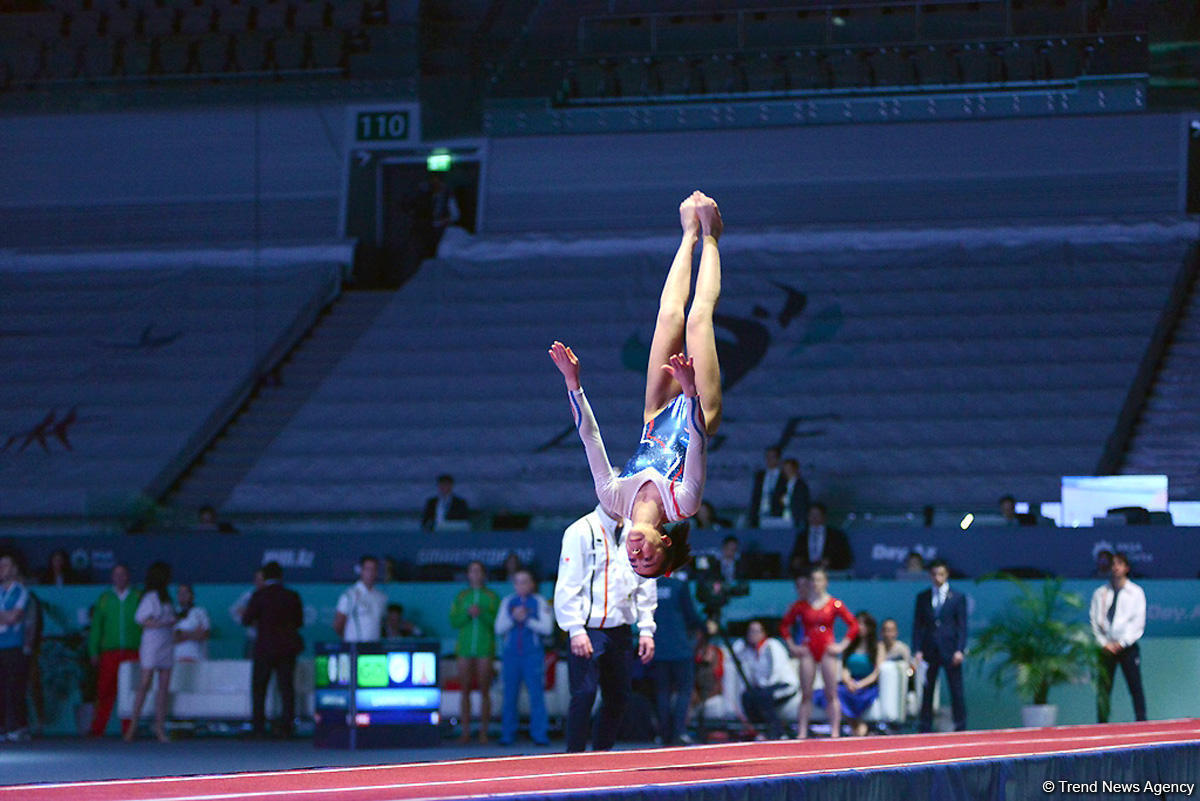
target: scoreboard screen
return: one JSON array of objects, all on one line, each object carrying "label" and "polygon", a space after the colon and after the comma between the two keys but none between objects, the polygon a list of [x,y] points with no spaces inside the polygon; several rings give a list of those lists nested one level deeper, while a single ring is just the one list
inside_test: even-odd
[{"label": "scoreboard screen", "polygon": [[318,728],[354,728],[360,730],[379,726],[436,727],[439,722],[441,695],[438,671],[439,640],[398,639],[364,643],[317,643],[314,670],[314,705]]}]

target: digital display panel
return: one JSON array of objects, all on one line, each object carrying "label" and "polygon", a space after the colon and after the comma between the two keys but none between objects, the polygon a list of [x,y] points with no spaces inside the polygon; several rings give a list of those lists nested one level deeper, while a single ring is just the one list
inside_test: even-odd
[{"label": "digital display panel", "polygon": [[317,643],[314,666],[315,706],[319,711],[348,713],[350,706],[350,694],[352,681],[355,689],[356,723],[360,726],[394,723],[435,723],[441,700],[438,670],[439,641],[413,639],[351,644],[345,643]]}]

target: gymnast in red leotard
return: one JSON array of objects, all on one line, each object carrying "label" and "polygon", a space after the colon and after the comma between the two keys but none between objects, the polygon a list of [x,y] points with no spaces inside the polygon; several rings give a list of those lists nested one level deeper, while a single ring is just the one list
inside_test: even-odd
[{"label": "gymnast in red leotard", "polygon": [[[817,568],[806,579],[801,577],[796,580],[797,592],[800,599],[789,608],[781,623],[781,633],[793,656],[800,660],[800,680],[802,697],[798,712],[798,738],[806,739],[813,698],[813,688],[817,667],[820,666],[825,688],[826,707],[831,727],[831,738],[840,736],[841,711],[836,691],[841,675],[842,666],[840,656],[858,634],[859,624],[845,604],[828,593],[828,577],[823,569]],[[834,624],[838,617],[846,624],[846,633],[841,641],[835,641]],[[801,629],[803,633],[803,640],[799,636]]]}]

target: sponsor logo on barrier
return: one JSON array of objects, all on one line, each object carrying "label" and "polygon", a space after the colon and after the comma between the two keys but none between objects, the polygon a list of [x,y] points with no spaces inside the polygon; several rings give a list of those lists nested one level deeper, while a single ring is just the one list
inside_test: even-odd
[{"label": "sponsor logo on barrier", "polygon": [[1145,564],[1153,563],[1154,559],[1152,552],[1144,549],[1142,542],[1138,541],[1118,542],[1114,544],[1102,538],[1094,543],[1092,549],[1092,556],[1094,560],[1103,549],[1111,553],[1122,552],[1128,557],[1131,565],[1140,563]]},{"label": "sponsor logo on barrier", "polygon": [[488,566],[502,565],[510,553],[515,553],[523,563],[530,563],[536,559],[536,551],[532,548],[518,548],[514,549],[498,548],[422,548],[417,552],[416,565],[465,564],[470,561],[476,560]]},{"label": "sponsor logo on barrier", "polygon": [[871,559],[877,561],[903,563],[909,553],[915,551],[927,562],[937,557],[938,549],[936,545],[915,544],[908,546],[898,546],[881,543],[875,543],[871,550]]},{"label": "sponsor logo on barrier", "polygon": [[312,568],[315,560],[315,553],[307,549],[268,549],[263,552],[262,564],[274,561],[279,563],[281,567],[289,568]]},{"label": "sponsor logo on barrier", "polygon": [[1190,608],[1183,606],[1169,606],[1151,603],[1147,607],[1147,620],[1177,623],[1200,619],[1200,603]]}]

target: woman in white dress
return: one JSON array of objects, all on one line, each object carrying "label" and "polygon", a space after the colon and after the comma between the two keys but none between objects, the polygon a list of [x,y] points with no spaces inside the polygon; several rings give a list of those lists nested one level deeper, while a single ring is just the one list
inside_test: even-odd
[{"label": "woman in white dress", "polygon": [[152,564],[148,569],[143,593],[135,614],[135,620],[143,629],[139,650],[140,678],[134,701],[130,725],[124,736],[125,741],[133,741],[147,693],[156,674],[158,679],[155,701],[155,718],[154,733],[160,742],[168,742],[165,730],[169,682],[174,660],[174,628],[176,616],[168,590],[170,579],[170,566],[160,561]]}]

